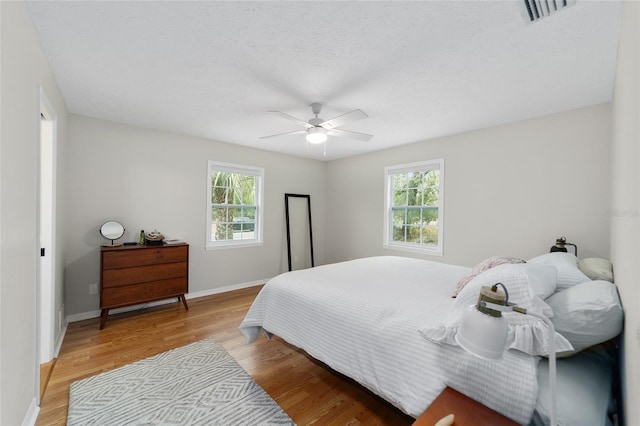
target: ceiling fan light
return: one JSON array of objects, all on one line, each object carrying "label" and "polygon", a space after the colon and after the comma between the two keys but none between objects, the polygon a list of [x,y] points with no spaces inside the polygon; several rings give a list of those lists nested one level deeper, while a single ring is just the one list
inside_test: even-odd
[{"label": "ceiling fan light", "polygon": [[325,129],[318,127],[314,127],[309,129],[305,139],[310,143],[315,144],[319,144],[325,142],[327,139],[327,135]]}]

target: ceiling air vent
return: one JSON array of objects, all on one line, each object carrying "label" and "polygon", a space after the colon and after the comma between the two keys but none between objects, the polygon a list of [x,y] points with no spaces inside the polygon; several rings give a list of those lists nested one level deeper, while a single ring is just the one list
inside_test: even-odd
[{"label": "ceiling air vent", "polygon": [[541,19],[549,16],[565,8],[574,4],[576,0],[523,0],[526,14],[530,22],[535,22]]}]

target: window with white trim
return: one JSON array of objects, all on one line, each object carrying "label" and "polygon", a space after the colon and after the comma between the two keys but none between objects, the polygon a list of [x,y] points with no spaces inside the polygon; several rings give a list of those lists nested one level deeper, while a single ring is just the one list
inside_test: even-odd
[{"label": "window with white trim", "polygon": [[263,214],[262,209],[264,169],[256,167],[210,161],[208,162],[207,215],[207,249],[215,249],[253,246],[262,244]]},{"label": "window with white trim", "polygon": [[444,159],[439,159],[408,164],[385,167],[385,224],[383,244],[385,248],[389,248],[419,252],[437,255],[443,255],[443,215]]}]

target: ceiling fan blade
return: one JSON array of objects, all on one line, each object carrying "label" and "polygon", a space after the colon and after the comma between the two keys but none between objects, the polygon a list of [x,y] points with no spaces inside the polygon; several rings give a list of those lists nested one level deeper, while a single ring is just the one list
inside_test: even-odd
[{"label": "ceiling fan blade", "polygon": [[327,130],[327,134],[331,136],[342,137],[347,138],[364,141],[366,142],[370,140],[373,136],[373,135],[357,132],[343,130],[335,129]]},{"label": "ceiling fan blade", "polygon": [[343,125],[349,122],[358,120],[363,119],[369,116],[360,109],[356,109],[331,119],[319,124],[319,126],[323,127],[327,129],[332,129]]},{"label": "ceiling fan blade", "polygon": [[273,113],[278,115],[284,118],[294,122],[308,129],[314,127],[314,126],[305,121],[280,111],[268,111],[269,113]]},{"label": "ceiling fan blade", "polygon": [[259,139],[264,139],[277,137],[281,136],[298,134],[307,133],[307,130],[301,130],[299,131],[295,131],[272,135],[259,137]]}]

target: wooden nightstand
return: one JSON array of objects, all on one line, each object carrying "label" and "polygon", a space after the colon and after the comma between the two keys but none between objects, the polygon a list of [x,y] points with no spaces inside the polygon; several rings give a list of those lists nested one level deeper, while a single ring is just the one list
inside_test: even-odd
[{"label": "wooden nightstand", "polygon": [[453,426],[517,426],[517,423],[483,405],[460,393],[448,387],[435,399],[435,400],[419,418],[413,424],[413,426],[432,426],[438,421],[450,413],[455,415]]}]

